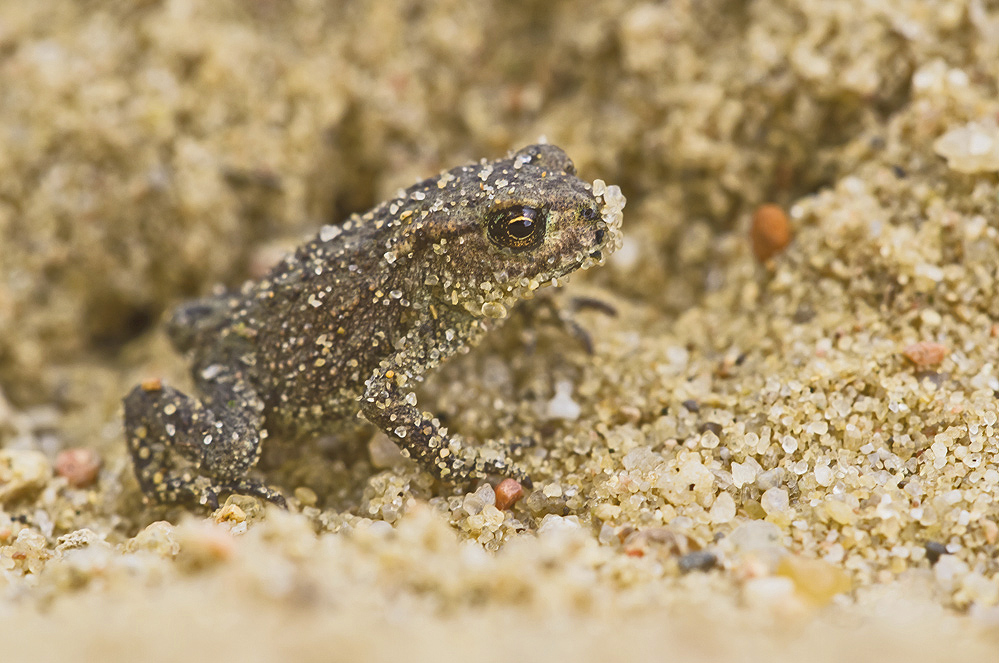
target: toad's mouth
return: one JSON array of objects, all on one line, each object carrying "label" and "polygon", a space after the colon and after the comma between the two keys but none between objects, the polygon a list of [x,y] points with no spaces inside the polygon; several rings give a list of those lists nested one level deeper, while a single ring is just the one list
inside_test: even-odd
[{"label": "toad's mouth", "polygon": [[568,263],[562,268],[553,274],[553,278],[560,279],[570,274],[579,270],[585,270],[594,265],[601,264],[604,256],[603,251],[603,247],[598,243],[599,248],[592,251],[586,256]]}]

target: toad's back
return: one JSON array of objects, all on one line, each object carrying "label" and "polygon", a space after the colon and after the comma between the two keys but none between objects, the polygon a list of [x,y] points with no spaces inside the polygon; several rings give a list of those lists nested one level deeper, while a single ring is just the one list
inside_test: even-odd
[{"label": "toad's back", "polygon": [[374,256],[370,248],[377,242],[370,226],[353,224],[344,229],[326,231],[326,242],[317,237],[283,260],[264,280],[246,285],[238,295],[225,297],[225,321],[211,333],[215,336],[194,350],[193,370],[198,373],[220,362],[238,361],[246,365],[245,374],[264,403],[266,427],[279,434],[300,436],[337,430],[343,418],[354,418],[365,380],[380,362],[392,354],[414,312],[386,293],[396,291],[394,274],[383,269],[382,255]]}]

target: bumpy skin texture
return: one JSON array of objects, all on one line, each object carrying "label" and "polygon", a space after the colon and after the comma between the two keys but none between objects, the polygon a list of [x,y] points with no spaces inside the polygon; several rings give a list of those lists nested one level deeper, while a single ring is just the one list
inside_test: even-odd
[{"label": "bumpy skin texture", "polygon": [[259,459],[261,441],[269,435],[299,438],[333,432],[351,426],[357,412],[397,441],[425,470],[450,483],[461,483],[495,474],[531,481],[504,456],[487,457],[441,428],[434,416],[418,409],[412,387],[428,371],[459,351],[464,351],[505,316],[509,307],[545,283],[598,261],[609,236],[590,185],[575,177],[573,164],[560,148],[535,144],[505,159],[459,167],[417,184],[362,215],[354,215],[339,227],[327,226],[261,280],[247,283],[238,291],[181,306],[168,325],[175,347],[189,354],[199,399],[153,381],[136,387],[124,400],[126,434],[138,481],[147,496],[158,502],[217,505],[220,493],[250,494],[283,504],[281,493],[246,475]]}]

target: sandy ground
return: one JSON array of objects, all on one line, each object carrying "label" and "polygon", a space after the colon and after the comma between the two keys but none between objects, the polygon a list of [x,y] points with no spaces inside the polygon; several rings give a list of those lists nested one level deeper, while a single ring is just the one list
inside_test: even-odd
[{"label": "sandy ground", "polygon": [[[716,660],[991,660],[999,641],[999,295],[999,6],[992,0],[624,2],[479,3],[165,2],[5,2],[0,5],[0,621],[5,659],[437,660],[443,657]],[[260,274],[300,238],[441,169],[534,142],[541,136],[565,148],[583,177],[619,184],[627,197],[624,246],[605,266],[574,279],[558,296],[566,310],[583,297],[603,303],[574,313],[593,340],[592,354],[538,311],[519,314],[472,353],[448,363],[421,390],[421,397],[467,438],[529,439],[520,459],[537,484],[512,510],[498,510],[490,486],[459,495],[420,473],[380,434],[324,442],[265,471],[292,499],[290,512],[235,497],[213,515],[144,505],[120,438],[120,397],[145,377],[185,382],[185,361],[171,351],[158,322],[177,302]]]}]

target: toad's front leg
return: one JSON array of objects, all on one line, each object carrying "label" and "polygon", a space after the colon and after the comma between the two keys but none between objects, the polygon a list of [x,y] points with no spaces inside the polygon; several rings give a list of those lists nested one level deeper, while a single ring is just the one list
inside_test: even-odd
[{"label": "toad's front leg", "polygon": [[527,474],[513,463],[506,451],[494,457],[486,457],[476,449],[466,446],[459,437],[449,435],[432,414],[419,411],[408,372],[391,366],[405,366],[405,356],[397,356],[394,361],[386,361],[369,377],[361,402],[361,411],[366,418],[380,428],[393,440],[401,444],[404,455],[415,459],[423,469],[448,483],[458,485],[495,475],[510,477],[529,487],[533,484]]}]

